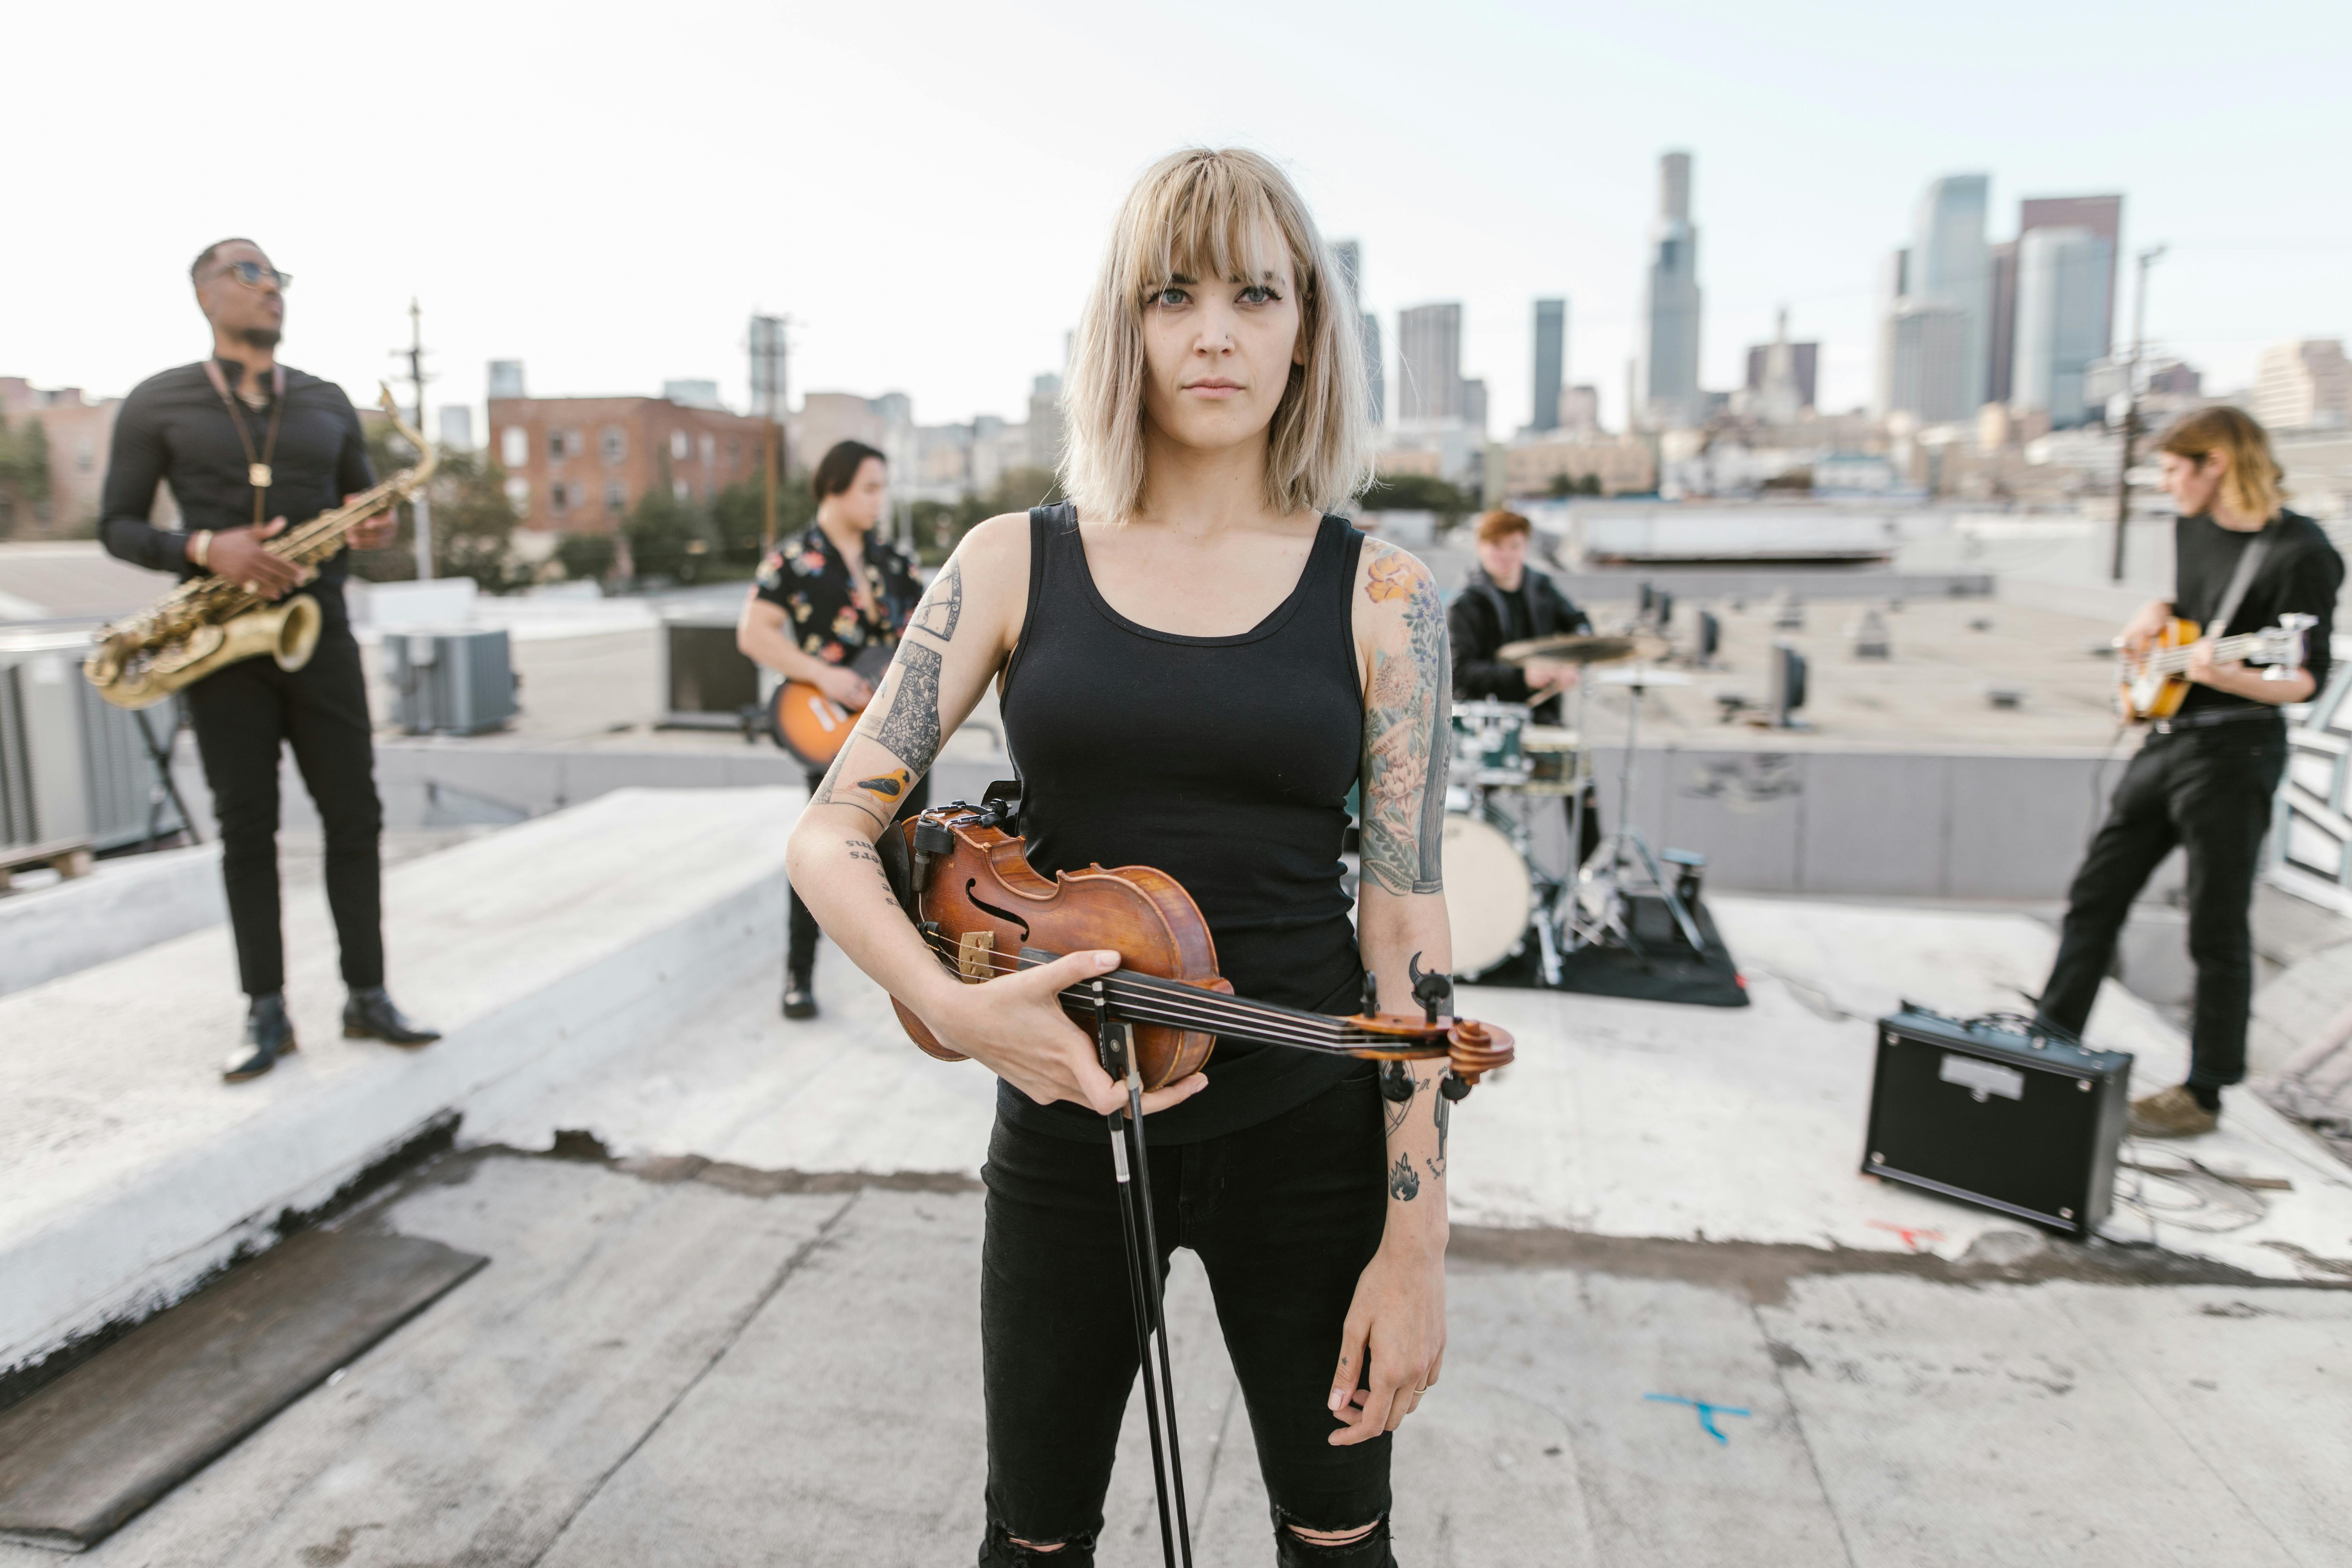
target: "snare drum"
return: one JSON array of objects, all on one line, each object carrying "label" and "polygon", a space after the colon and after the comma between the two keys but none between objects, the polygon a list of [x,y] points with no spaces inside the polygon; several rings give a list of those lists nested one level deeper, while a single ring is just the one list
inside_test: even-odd
[{"label": "snare drum", "polygon": [[1443,826],[1444,869],[1454,974],[1472,979],[1505,963],[1521,944],[1531,921],[1535,905],[1534,879],[1510,837],[1480,817],[1448,813]]},{"label": "snare drum", "polygon": [[1529,764],[1523,752],[1522,735],[1528,726],[1529,709],[1524,704],[1485,700],[1456,702],[1452,709],[1453,745],[1452,778],[1458,784],[1485,787],[1516,787],[1528,776]]},{"label": "snare drum", "polygon": [[1578,738],[1575,731],[1555,726],[1529,725],[1521,732],[1521,742],[1530,771],[1519,788],[1522,794],[1564,795],[1573,793],[1578,771]]}]

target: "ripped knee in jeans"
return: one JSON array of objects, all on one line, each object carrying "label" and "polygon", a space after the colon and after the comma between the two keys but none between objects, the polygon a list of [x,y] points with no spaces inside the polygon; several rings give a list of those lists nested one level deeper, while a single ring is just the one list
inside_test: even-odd
[{"label": "ripped knee in jeans", "polygon": [[980,1568],[1094,1568],[1096,1538],[1092,1531],[1082,1531],[1060,1541],[1042,1542],[1015,1535],[1006,1524],[992,1521],[979,1560]]},{"label": "ripped knee in jeans", "polygon": [[1287,1517],[1278,1509],[1274,1510],[1280,1568],[1393,1568],[1389,1521],[1385,1514],[1364,1525],[1334,1530],[1316,1529]]}]

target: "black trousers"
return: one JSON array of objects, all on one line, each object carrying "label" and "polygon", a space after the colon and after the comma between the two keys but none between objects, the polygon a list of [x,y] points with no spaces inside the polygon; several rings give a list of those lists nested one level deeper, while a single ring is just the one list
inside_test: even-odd
[{"label": "black trousers", "polygon": [[2159,862],[2177,844],[2186,850],[2189,950],[2196,972],[2191,1032],[2191,1086],[2216,1089],[2242,1080],[2253,972],[2249,911],[2261,847],[2287,757],[2284,724],[2274,720],[2254,720],[2152,736],[2132,761],[2072,886],[2058,953],[2038,1005],[2040,1017],[2078,1034],[2091,1010],[2131,904]]},{"label": "black trousers", "polygon": [[[1295,1110],[1232,1134],[1151,1150],[1152,1202],[1163,1270],[1175,1246],[1191,1247],[1204,1264],[1224,1339],[1244,1397],[1273,1511],[1280,1562],[1389,1568],[1387,1531],[1349,1549],[1311,1548],[1282,1526],[1341,1531],[1385,1519],[1391,1509],[1389,1436],[1344,1447],[1327,1442],[1339,1425],[1326,1405],[1344,1321],[1360,1274],[1378,1248],[1386,1221],[1382,1103],[1369,1067]],[[981,1310],[989,1455],[982,1568],[1032,1562],[1076,1568],[1092,1564],[1116,1440],[1139,1365],[1108,1131],[1087,1143],[1023,1129],[998,1119],[982,1173],[987,1191]],[[1011,1545],[1013,1538],[1068,1549],[1035,1557]],[[1207,1453],[1196,1430],[1191,1458],[1203,1463]]]},{"label": "black trousers", "polygon": [[[788,925],[786,965],[788,979],[805,984],[811,976],[821,931],[818,923],[795,889],[788,889]],[[929,778],[919,779],[893,819],[901,823],[928,807]],[[813,797],[824,776],[824,770],[813,770],[807,773],[807,786]]]},{"label": "black trousers", "polygon": [[372,731],[360,651],[347,626],[330,619],[307,666],[296,672],[283,671],[268,657],[245,659],[203,679],[185,692],[222,838],[224,876],[243,990],[253,996],[284,989],[284,955],[277,847],[281,747],[289,744],[323,826],[325,887],[339,941],[342,978],[353,989],[381,985],[383,980],[379,847],[383,816],[373,776]]}]

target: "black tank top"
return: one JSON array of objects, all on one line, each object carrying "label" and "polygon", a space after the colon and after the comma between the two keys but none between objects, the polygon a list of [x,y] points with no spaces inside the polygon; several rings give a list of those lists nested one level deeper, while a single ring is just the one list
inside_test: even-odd
[{"label": "black tank top", "polygon": [[[1192,893],[1210,925],[1222,973],[1242,995],[1321,1011],[1357,1011],[1362,974],[1340,872],[1348,795],[1359,775],[1364,713],[1348,600],[1365,536],[1339,518],[1326,516],[1294,591],[1250,632],[1204,638],[1153,630],[1122,617],[1097,591],[1071,506],[1033,510],[1030,587],[1024,635],[1007,667],[1002,705],[1006,745],[1024,785],[1022,821],[1032,865],[1043,876],[1091,864],[1155,866]],[[1220,1040],[1207,1066],[1208,1089],[1148,1121],[1153,1143],[1188,1142],[1249,1126],[1302,1103],[1362,1065],[1283,1047]],[[1000,1084],[1000,1113],[1023,1126],[1094,1142],[1104,1137],[1100,1116],[1068,1102],[1045,1107]]]}]

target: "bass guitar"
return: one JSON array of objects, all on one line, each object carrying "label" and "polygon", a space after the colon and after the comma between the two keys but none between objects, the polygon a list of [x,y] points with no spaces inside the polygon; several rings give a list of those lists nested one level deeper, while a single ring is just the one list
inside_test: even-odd
[{"label": "bass guitar", "polygon": [[[829,768],[855,728],[858,710],[843,707],[812,682],[788,679],[780,684],[768,700],[766,712],[769,732],[775,742],[813,772]],[[870,688],[877,688],[894,655],[891,647],[869,647],[845,667],[866,679]]]},{"label": "bass guitar", "polygon": [[[2120,715],[2128,721],[2144,722],[2174,717],[2193,683],[2185,677],[2201,630],[2197,621],[2173,617],[2138,659],[2119,650],[2120,679],[2116,703]],[[2304,666],[2305,635],[2317,620],[2308,614],[2282,614],[2278,625],[2253,632],[2215,639],[2211,655],[2216,663],[2245,662],[2267,666],[2264,680],[2284,681]]]},{"label": "bass guitar", "polygon": [[[942,963],[971,984],[1051,962],[1068,952],[1115,949],[1122,967],[1062,994],[1063,1008],[1091,1029],[1105,1018],[1132,1026],[1137,1069],[1147,1090],[1175,1082],[1205,1065],[1217,1037],[1386,1062],[1445,1058],[1454,1079],[1446,1097],[1457,1100],[1479,1077],[1513,1060],[1513,1038],[1502,1028],[1449,1016],[1451,979],[1411,967],[1421,1014],[1371,1013],[1338,1016],[1241,997],[1220,973],[1208,924],[1189,893],[1171,876],[1149,867],[1090,868],[1045,879],[1028,864],[1024,840],[1003,830],[1013,808],[1001,795],[976,806],[961,802],[927,810],[884,837],[885,861],[902,904]],[[915,1014],[893,999],[899,1021],[915,1045],[941,1060],[961,1060]]]}]

